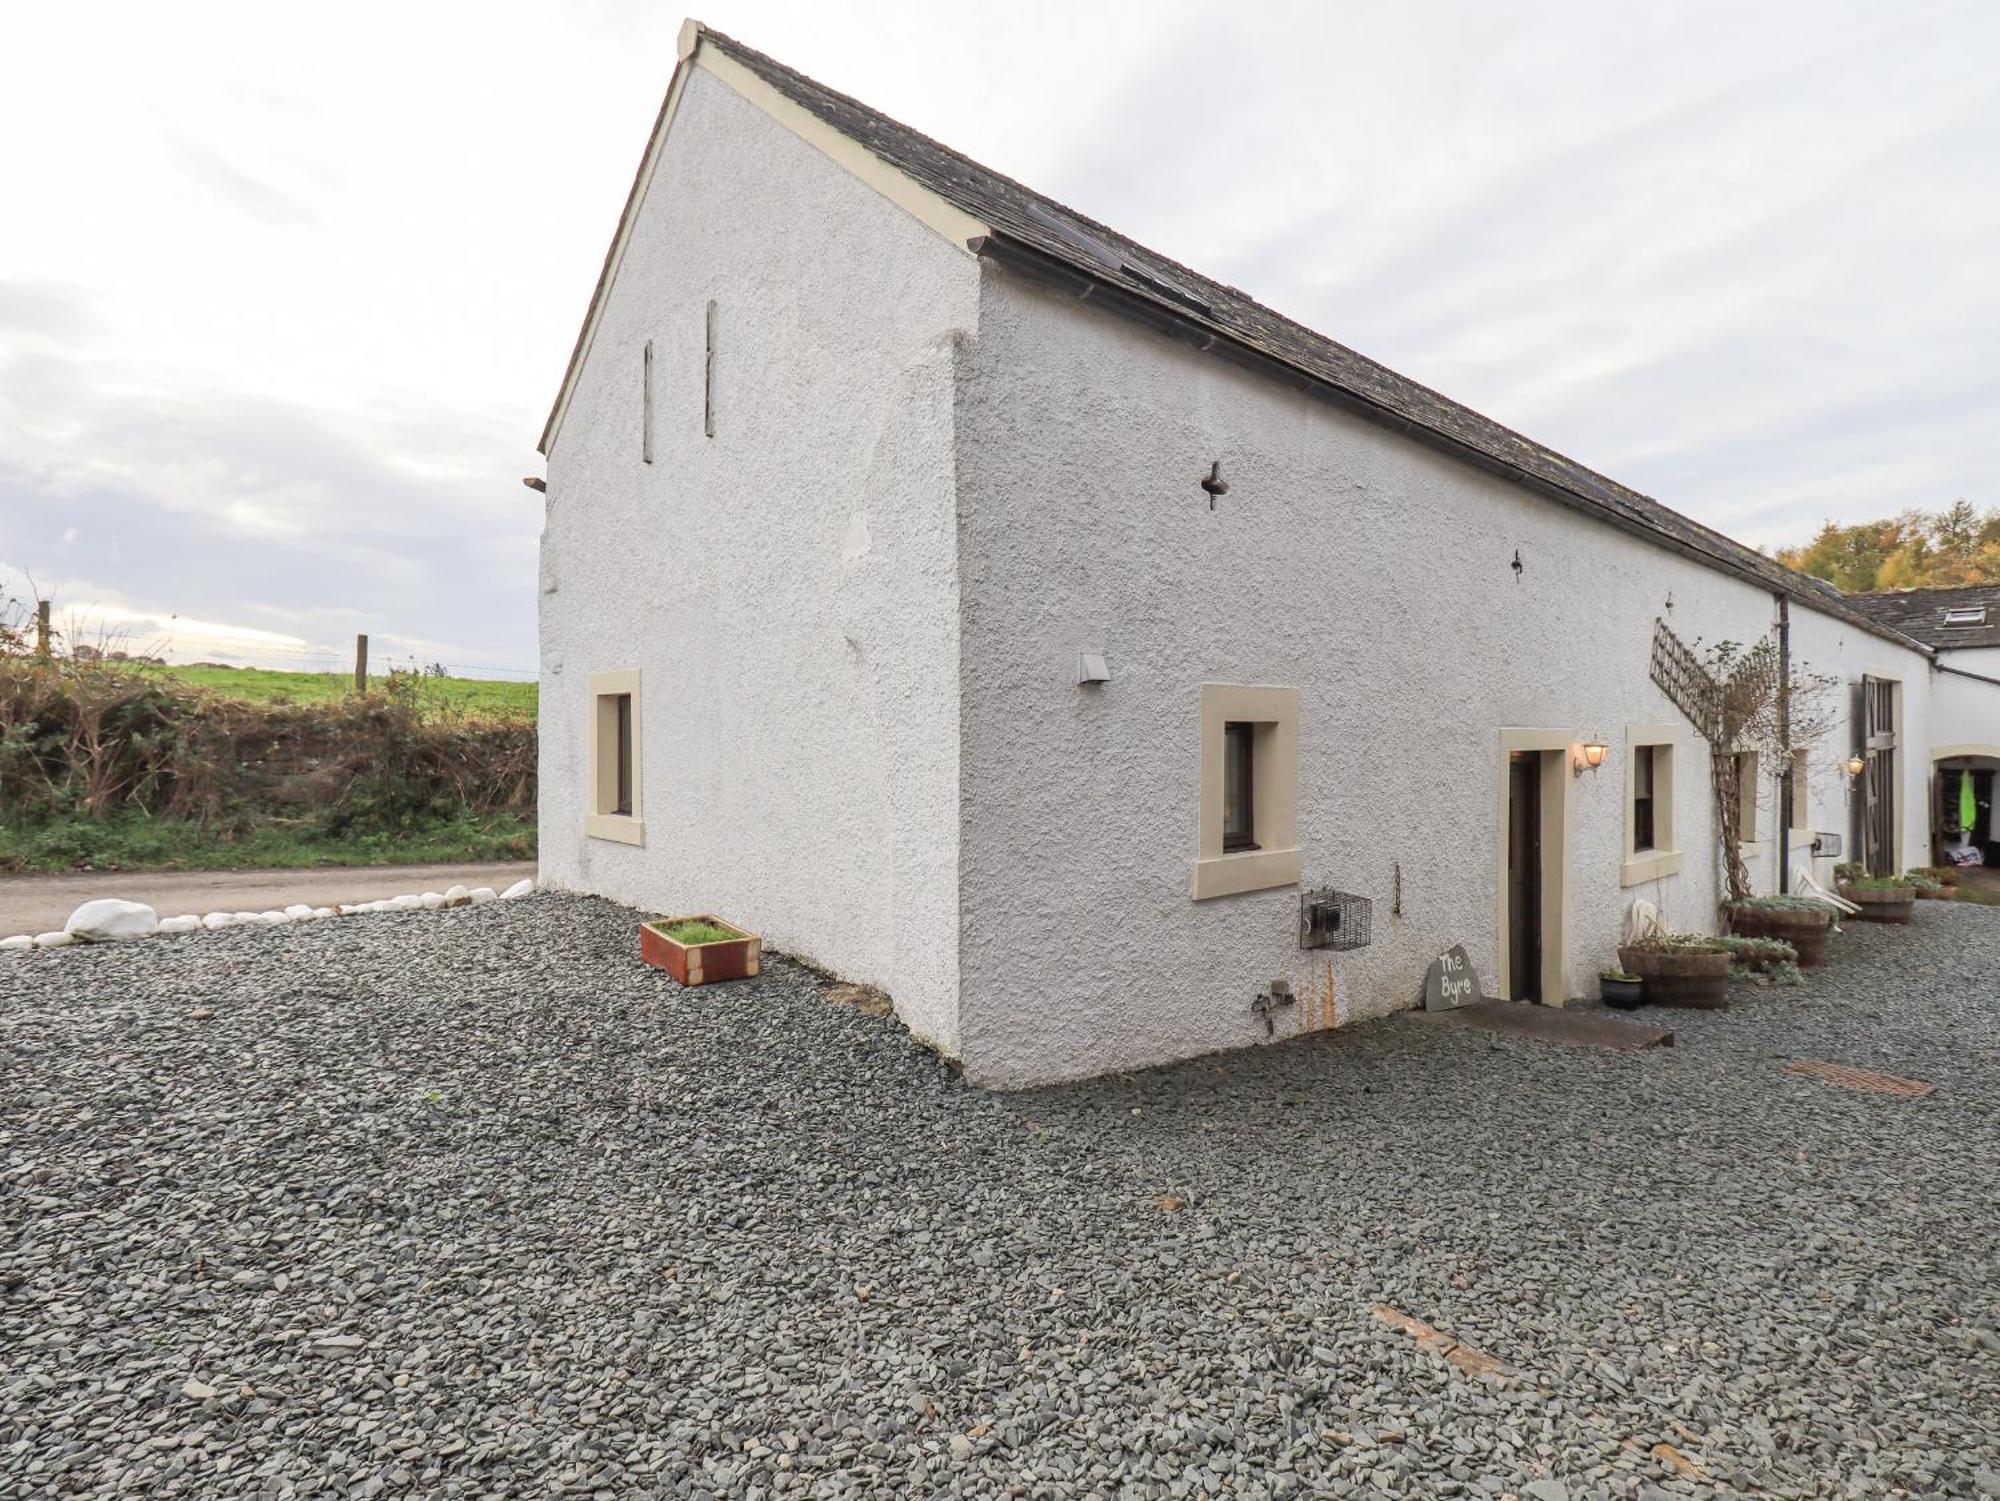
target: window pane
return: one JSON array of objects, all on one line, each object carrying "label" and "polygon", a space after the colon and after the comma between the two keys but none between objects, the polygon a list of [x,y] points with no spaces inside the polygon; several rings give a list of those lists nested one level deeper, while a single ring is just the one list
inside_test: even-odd
[{"label": "window pane", "polygon": [[1253,763],[1254,725],[1242,722],[1232,722],[1225,725],[1223,848],[1227,851],[1255,849]]},{"label": "window pane", "polygon": [[1652,850],[1655,846],[1654,809],[1654,778],[1656,747],[1648,745],[1637,747],[1633,767],[1634,795],[1632,824],[1634,853]]},{"label": "window pane", "polygon": [[617,770],[616,799],[613,813],[629,816],[632,812],[632,785],[633,781],[632,748],[631,694],[617,695]]}]

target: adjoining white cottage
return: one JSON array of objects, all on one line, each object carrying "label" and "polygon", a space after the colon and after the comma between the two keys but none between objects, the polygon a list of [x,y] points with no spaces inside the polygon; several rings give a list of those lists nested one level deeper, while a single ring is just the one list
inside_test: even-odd
[{"label": "adjoining white cottage", "polygon": [[[1918,589],[1850,596],[1850,601],[1874,618],[1929,646],[1935,657],[1932,727],[1931,859],[1939,863],[1963,861],[1969,848],[1983,866],[2000,866],[2000,819],[1994,806],[2000,799],[2000,639],[2000,585]],[[1968,784],[1972,792],[1972,819],[1965,819],[1962,799]]]},{"label": "adjoining white cottage", "polygon": [[[541,869],[546,882],[660,912],[715,911],[842,975],[886,989],[904,1023],[986,1084],[1019,1087],[1265,1041],[1257,998],[1283,979],[1299,999],[1272,1017],[1278,1038],[1411,1006],[1431,958],[1463,942],[1489,992],[1557,1004],[1591,989],[1636,896],[1686,930],[1713,931],[1720,889],[1705,749],[1648,674],[1656,620],[1687,641],[1761,638],[1788,608],[1793,660],[1866,689],[1879,717],[1867,747],[1858,721],[1795,767],[1792,829],[1777,828],[1779,768],[1757,768],[1752,872],[1774,890],[1784,849],[1809,862],[1815,831],[1867,837],[1878,869],[1928,858],[1933,653],[1826,589],[693,22],[540,447],[548,458],[541,586]],[[1301,947],[1308,892],[1364,899],[1365,946]],[[1845,758],[1865,748],[1874,816],[1860,824]],[[1607,746],[1598,769],[1578,771],[1586,741]]]}]

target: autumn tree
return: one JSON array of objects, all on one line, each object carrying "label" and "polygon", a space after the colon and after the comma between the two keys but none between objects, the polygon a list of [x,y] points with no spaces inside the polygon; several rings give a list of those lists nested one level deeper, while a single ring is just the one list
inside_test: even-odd
[{"label": "autumn tree", "polygon": [[1777,551],[1779,561],[1832,583],[1846,593],[1918,588],[1947,587],[2000,582],[2000,510],[1981,511],[1962,498],[1936,514],[1913,509],[1885,519],[1843,526],[1828,520],[1810,544]]}]

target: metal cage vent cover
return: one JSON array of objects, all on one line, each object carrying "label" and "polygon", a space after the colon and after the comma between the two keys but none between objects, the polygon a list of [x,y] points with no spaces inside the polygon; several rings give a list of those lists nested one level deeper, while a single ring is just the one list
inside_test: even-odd
[{"label": "metal cage vent cover", "polygon": [[1301,947],[1308,949],[1352,950],[1368,946],[1372,937],[1372,902],[1369,898],[1328,888],[1306,891],[1301,898]]}]

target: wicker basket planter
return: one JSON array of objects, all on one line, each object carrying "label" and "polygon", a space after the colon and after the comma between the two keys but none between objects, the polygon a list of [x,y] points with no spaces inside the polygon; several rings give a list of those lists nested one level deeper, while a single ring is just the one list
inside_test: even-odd
[{"label": "wicker basket planter", "polygon": [[1790,943],[1798,953],[1797,962],[1801,968],[1815,967],[1824,962],[1833,913],[1823,905],[1814,910],[1737,905],[1728,908],[1730,930],[1740,936],[1778,939]]},{"label": "wicker basket planter", "polygon": [[1838,889],[1840,895],[1860,909],[1853,915],[1859,920],[1906,925],[1911,921],[1916,898],[1915,888],[1903,885],[1893,885],[1880,887],[1841,885]]},{"label": "wicker basket planter", "polygon": [[1727,987],[1730,962],[1729,953],[1695,948],[1649,948],[1629,946],[1617,950],[1622,970],[1642,977],[1646,1000],[1653,1005],[1723,1010],[1728,1004]]},{"label": "wicker basket planter", "polygon": [[[761,939],[708,914],[697,914],[692,917],[660,918],[643,923],[640,928],[641,954],[645,961],[664,970],[685,987],[759,975],[761,967]],[[691,943],[674,938],[667,931],[678,924],[692,921],[706,923],[736,936]]]}]

